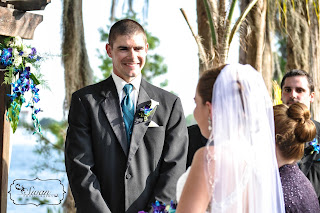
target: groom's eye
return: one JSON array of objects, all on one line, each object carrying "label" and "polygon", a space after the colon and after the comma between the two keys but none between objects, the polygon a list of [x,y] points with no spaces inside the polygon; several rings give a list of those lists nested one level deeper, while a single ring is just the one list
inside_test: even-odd
[{"label": "groom's eye", "polygon": [[125,47],[121,46],[117,49],[122,50],[128,50],[128,47]]}]

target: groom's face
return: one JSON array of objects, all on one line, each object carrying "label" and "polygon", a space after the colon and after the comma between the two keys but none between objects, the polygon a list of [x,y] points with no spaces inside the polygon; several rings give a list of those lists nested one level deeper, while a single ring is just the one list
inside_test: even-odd
[{"label": "groom's face", "polygon": [[145,36],[141,33],[130,35],[119,35],[113,43],[113,45],[107,44],[107,51],[108,55],[112,58],[113,64],[113,72],[127,82],[130,82],[141,73],[142,68],[144,67],[147,53],[148,49],[148,44],[145,40]]}]

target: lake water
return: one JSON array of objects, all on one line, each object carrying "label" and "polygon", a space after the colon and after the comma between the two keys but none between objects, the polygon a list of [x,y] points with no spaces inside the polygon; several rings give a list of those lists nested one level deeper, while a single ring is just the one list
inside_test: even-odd
[{"label": "lake water", "polygon": [[[37,137],[33,135],[28,135],[24,132],[18,129],[16,133],[11,136],[11,142],[12,146],[11,159],[8,182],[8,191],[10,190],[10,186],[12,183],[12,190],[15,182],[23,181],[20,179],[24,179],[29,180],[28,181],[22,180],[26,183],[23,184],[33,183],[30,185],[25,185],[28,189],[30,186],[35,187],[39,187],[48,191],[52,194],[59,190],[62,194],[62,186],[66,192],[67,190],[67,178],[65,173],[55,173],[48,169],[42,171],[35,174],[34,167],[38,165],[45,160],[40,156],[34,152],[36,144],[35,142]],[[15,191],[13,190],[12,197],[16,204],[10,199],[10,193],[8,193],[7,206],[7,212],[10,213],[24,212],[25,213],[43,213],[47,212],[47,208],[51,208],[55,213],[62,205],[51,205],[46,204],[37,206],[31,204],[23,205],[17,205],[22,203],[13,198],[18,195],[16,188]],[[49,164],[59,167],[59,169],[64,169],[63,164],[54,162],[50,162],[50,159],[45,161]],[[55,203],[57,201],[53,201],[50,197],[49,201]],[[49,179],[53,179],[49,181],[43,181]],[[64,158],[61,154],[60,158]],[[61,181],[61,185],[57,183]]]}]

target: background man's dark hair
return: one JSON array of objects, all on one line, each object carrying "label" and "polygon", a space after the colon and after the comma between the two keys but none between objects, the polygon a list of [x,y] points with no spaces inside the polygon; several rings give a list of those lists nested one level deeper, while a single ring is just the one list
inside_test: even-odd
[{"label": "background man's dark hair", "polygon": [[124,19],[117,22],[111,27],[109,35],[108,41],[111,47],[113,47],[113,44],[117,37],[117,36],[122,35],[133,35],[138,33],[142,33],[143,34],[145,39],[145,43],[147,43],[146,33],[145,32],[142,26],[137,22],[133,20],[129,19]]},{"label": "background man's dark hair", "polygon": [[286,78],[288,77],[301,76],[305,76],[307,78],[308,84],[308,85],[310,92],[314,92],[314,86],[313,79],[311,77],[307,72],[303,70],[294,69],[292,70],[291,70],[285,74],[281,82],[281,89],[283,89],[284,83]]}]

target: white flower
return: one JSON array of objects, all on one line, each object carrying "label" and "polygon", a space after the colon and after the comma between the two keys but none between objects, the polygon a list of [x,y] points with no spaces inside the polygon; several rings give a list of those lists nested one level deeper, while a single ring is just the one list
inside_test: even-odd
[{"label": "white flower", "polygon": [[19,50],[18,52],[17,48],[13,47],[12,50],[12,54],[14,58],[18,57],[19,55]]},{"label": "white flower", "polygon": [[32,52],[31,48],[29,48],[25,45],[23,45],[23,49],[22,52],[23,50],[23,55],[22,56],[24,57],[28,57],[31,52]]},{"label": "white flower", "polygon": [[17,47],[21,47],[22,45],[22,40],[20,36],[16,36],[15,38],[14,36],[13,43],[14,41],[14,46]]},{"label": "white flower", "polygon": [[151,104],[150,108],[153,109],[160,104],[158,103],[160,102],[154,101],[156,100],[151,99]]},{"label": "white flower", "polygon": [[22,57],[18,55],[19,56],[15,56],[14,59],[13,64],[16,68],[17,67],[22,63]]},{"label": "white flower", "polygon": [[13,47],[14,45],[15,44],[11,41],[9,41],[5,44],[9,47]]}]

